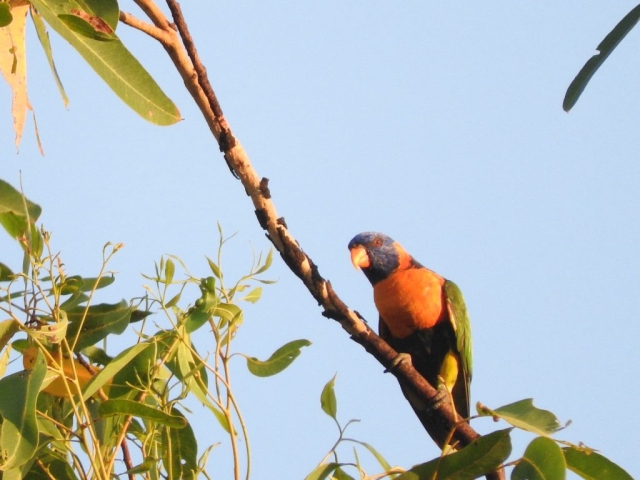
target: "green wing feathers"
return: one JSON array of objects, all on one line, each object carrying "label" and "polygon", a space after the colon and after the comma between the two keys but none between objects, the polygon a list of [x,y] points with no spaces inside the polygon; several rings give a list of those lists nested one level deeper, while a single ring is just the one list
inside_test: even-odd
[{"label": "green wing feathers", "polygon": [[445,279],[444,287],[450,319],[455,332],[456,337],[457,349],[462,361],[462,366],[468,390],[472,375],[472,343],[470,323],[465,303],[461,292],[457,285],[451,281]]}]

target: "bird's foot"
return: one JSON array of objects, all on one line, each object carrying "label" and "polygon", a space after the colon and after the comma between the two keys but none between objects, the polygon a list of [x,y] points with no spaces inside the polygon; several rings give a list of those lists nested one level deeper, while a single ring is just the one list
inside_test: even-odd
[{"label": "bird's foot", "polygon": [[431,404],[427,406],[427,410],[430,412],[435,410],[439,408],[444,402],[450,400],[450,395],[448,390],[444,384],[440,383],[437,388],[437,394],[432,400]]},{"label": "bird's foot", "polygon": [[403,362],[407,362],[411,363],[412,362],[411,357],[411,355],[407,353],[400,353],[393,359],[390,365],[387,369],[385,369],[384,373],[388,373],[395,369],[399,364]]}]

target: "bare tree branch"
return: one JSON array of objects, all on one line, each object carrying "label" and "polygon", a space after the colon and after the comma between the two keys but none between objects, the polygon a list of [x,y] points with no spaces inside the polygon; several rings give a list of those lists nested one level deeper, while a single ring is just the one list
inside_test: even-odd
[{"label": "bare tree branch", "polygon": [[[169,34],[170,40],[162,43],[182,77],[186,87],[199,107],[217,142],[231,171],[241,182],[254,206],[258,222],[287,265],[302,281],[323,310],[322,315],[337,321],[350,335],[353,340],[361,345],[387,369],[427,404],[432,404],[438,393],[413,367],[409,362],[403,362],[391,368],[398,354],[363,321],[358,313],[348,308],[335,292],[330,283],[321,276],[317,267],[312,260],[302,249],[289,230],[283,217],[279,217],[271,197],[267,178],[262,178],[257,174],[241,144],[232,133],[208,79],[206,69],[200,59],[177,0],[166,0],[175,24],[169,22],[151,0],[135,0],[156,26]],[[480,436],[467,422],[458,423],[456,416],[447,401],[438,406],[432,413],[447,431],[453,431],[453,440],[465,447]],[[492,480],[504,480],[504,469],[500,470],[486,476]]]}]

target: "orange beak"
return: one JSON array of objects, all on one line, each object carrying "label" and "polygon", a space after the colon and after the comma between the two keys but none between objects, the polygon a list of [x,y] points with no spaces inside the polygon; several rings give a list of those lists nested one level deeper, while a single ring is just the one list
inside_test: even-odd
[{"label": "orange beak", "polygon": [[351,255],[351,259],[353,266],[357,269],[364,268],[368,268],[370,265],[370,260],[365,248],[362,246],[356,246],[350,250]]}]

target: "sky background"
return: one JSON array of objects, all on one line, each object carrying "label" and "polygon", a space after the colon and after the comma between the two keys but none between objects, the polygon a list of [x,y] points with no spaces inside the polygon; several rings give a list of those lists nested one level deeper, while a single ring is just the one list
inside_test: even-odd
[{"label": "sky background", "polygon": [[[519,2],[493,1],[472,5],[455,2],[182,2],[182,7],[228,121],[261,175],[269,178],[273,200],[295,236],[345,302],[377,326],[370,284],[350,263],[346,244],[358,232],[377,229],[393,237],[422,263],[460,285],[470,313],[474,343],[473,401],[496,407],[527,397],[572,425],[556,437],[589,445],[640,478],[638,431],[640,304],[640,194],[639,127],[640,31],[633,31],[606,62],[569,115],[561,107],[566,88],[602,39],[637,2],[555,1]],[[227,246],[223,268],[230,277],[247,272],[254,252],[270,249],[241,184],[232,178],[208,129],[161,46],[122,25],[117,32],[178,106],[185,120],[171,127],[151,126],[127,108],[62,39],[51,33],[57,68],[72,103],[65,111],[32,27],[28,24],[29,90],[46,156],[39,156],[30,120],[19,153],[15,151],[8,86],[0,83],[0,178],[18,186],[21,171],[25,194],[43,207],[42,220],[70,273],[91,276],[100,270],[103,245],[108,241],[126,244],[109,266],[120,273],[101,299],[114,302],[144,294],[145,274],[163,254],[179,255],[195,275],[210,275],[204,256],[217,254],[217,221],[227,234],[238,233]],[[264,359],[287,341],[305,337],[313,342],[284,374],[264,379],[249,375],[239,357],[234,370],[235,391],[247,420],[253,452],[253,479],[302,478],[319,462],[338,436],[334,423],[319,409],[322,386],[336,373],[339,420],[360,419],[348,435],[373,444],[392,464],[408,467],[438,454],[390,375],[334,322],[325,318],[303,286],[278,257],[266,277],[278,280],[255,306],[247,306],[245,324],[238,334],[235,350]],[[210,470],[217,478],[230,478],[228,442],[219,426],[209,419],[194,423],[201,446],[223,442],[211,455]],[[0,260],[20,270],[20,248],[5,235],[0,235]],[[505,427],[483,418],[472,423],[482,433]],[[514,455],[522,453],[531,436],[514,434]],[[121,9],[140,15],[132,2],[120,2]],[[125,346],[114,341],[112,354]],[[369,473],[378,471],[368,458]]]}]

